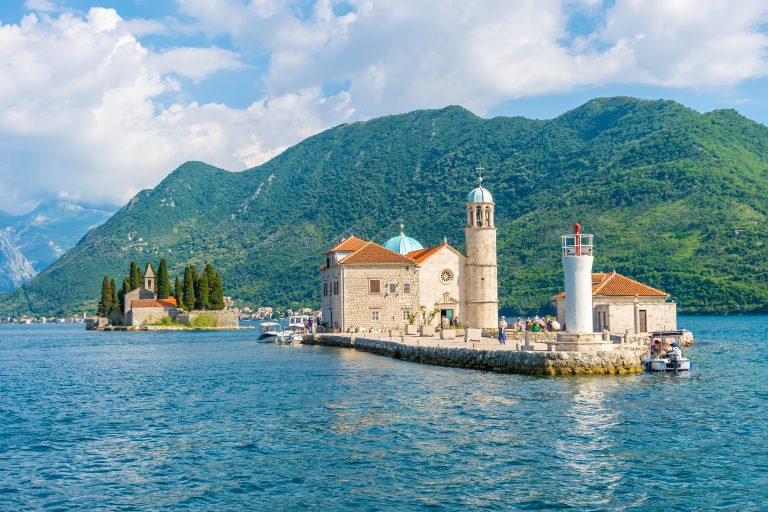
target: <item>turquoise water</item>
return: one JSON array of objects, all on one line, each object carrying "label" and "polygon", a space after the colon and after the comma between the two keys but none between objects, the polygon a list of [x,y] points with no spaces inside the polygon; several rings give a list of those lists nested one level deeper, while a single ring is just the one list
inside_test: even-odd
[{"label": "turquoise water", "polygon": [[0,326],[0,510],[468,510],[479,509],[692,510],[697,509],[764,510],[768,504],[767,381],[768,316],[720,318],[686,317],[679,322],[696,333],[697,345],[687,351],[696,364],[692,373],[617,377],[540,378],[419,365],[343,349],[257,344],[255,331],[207,333],[98,333],[82,331],[82,326]]}]

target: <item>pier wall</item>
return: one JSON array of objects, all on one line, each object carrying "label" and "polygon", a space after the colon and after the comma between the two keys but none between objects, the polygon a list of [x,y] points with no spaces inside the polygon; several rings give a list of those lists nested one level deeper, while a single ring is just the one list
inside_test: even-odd
[{"label": "pier wall", "polygon": [[537,375],[569,375],[630,374],[642,371],[641,360],[642,352],[635,350],[620,350],[591,353],[500,350],[491,350],[466,347],[428,346],[410,342],[401,342],[328,335],[310,335],[305,337],[303,344],[348,348],[417,363],[510,373]]}]

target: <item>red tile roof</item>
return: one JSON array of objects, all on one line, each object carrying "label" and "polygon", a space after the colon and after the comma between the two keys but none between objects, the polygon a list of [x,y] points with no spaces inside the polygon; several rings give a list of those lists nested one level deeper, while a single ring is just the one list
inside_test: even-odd
[{"label": "red tile roof", "polygon": [[364,246],[353,253],[340,260],[339,264],[349,265],[362,264],[389,264],[412,265],[416,263],[413,259],[390,250],[373,242],[366,242]]},{"label": "red tile roof", "polygon": [[175,298],[171,297],[165,299],[139,299],[131,301],[131,308],[137,308],[160,307],[177,307],[177,303]]},{"label": "red tile roof", "polygon": [[419,264],[438,252],[442,248],[447,246],[447,244],[444,244],[436,246],[427,248],[411,252],[407,254],[407,257],[411,258],[418,264]]},{"label": "red tile roof", "polygon": [[326,254],[337,251],[356,251],[363,247],[367,242],[354,236],[350,236],[349,238],[344,239],[338,244],[324,253]]},{"label": "red tile roof", "polygon": [[[592,296],[647,296],[668,297],[667,293],[617,273],[615,271],[610,273],[592,273]],[[565,291],[554,296],[554,298],[565,298]]]}]

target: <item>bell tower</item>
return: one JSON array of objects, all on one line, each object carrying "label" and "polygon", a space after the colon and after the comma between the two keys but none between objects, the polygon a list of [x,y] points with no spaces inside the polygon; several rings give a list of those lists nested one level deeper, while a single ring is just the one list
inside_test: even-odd
[{"label": "bell tower", "polygon": [[[467,201],[467,223],[465,229],[466,261],[466,292],[467,322],[470,327],[492,329],[498,326],[497,250],[494,211],[495,204],[491,193],[482,186],[483,177],[479,177],[479,186],[470,192]],[[477,171],[482,172],[482,166],[478,166]]]},{"label": "bell tower", "polygon": [[154,291],[155,285],[155,275],[151,263],[148,263],[147,266],[144,278],[144,286],[147,290]]}]

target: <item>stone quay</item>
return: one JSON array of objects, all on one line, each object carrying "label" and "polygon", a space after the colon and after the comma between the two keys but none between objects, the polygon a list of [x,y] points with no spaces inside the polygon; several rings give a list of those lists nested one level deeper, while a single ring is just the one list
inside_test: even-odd
[{"label": "stone quay", "polygon": [[519,342],[502,345],[492,338],[483,338],[479,341],[447,340],[425,337],[398,336],[392,337],[385,333],[369,333],[364,336],[353,334],[313,334],[304,336],[303,344],[347,348],[417,363],[508,373],[535,375],[613,375],[632,374],[642,372],[641,359],[645,352],[645,347],[636,346],[615,346],[610,350],[585,353],[546,350],[546,344],[520,346]]}]

